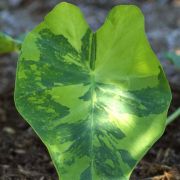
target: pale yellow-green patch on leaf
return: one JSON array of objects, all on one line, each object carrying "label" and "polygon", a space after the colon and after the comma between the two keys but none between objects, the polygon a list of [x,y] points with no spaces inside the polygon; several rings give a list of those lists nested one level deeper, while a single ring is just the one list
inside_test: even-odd
[{"label": "pale yellow-green patch on leaf", "polygon": [[[50,29],[54,34],[59,35],[63,34],[69,41],[74,47],[76,49],[79,51],[80,51],[82,43],[80,37],[86,33],[87,29],[89,26],[85,20],[83,15],[79,8],[77,6],[63,2],[55,7],[45,18],[45,22]],[[69,19],[69,21],[66,20]]]}]

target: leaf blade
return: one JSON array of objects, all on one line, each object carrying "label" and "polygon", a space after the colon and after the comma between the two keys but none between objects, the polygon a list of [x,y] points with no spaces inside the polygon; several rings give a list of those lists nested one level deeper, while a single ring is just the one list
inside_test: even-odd
[{"label": "leaf blade", "polygon": [[[66,3],[61,3],[45,17],[45,21],[35,28],[26,38],[23,44],[18,66],[15,93],[15,101],[18,110],[37,133],[48,148],[59,175],[63,179],[128,179],[134,167],[140,159],[154,142],[160,137],[165,127],[165,119],[170,100],[170,90],[161,67],[151,49],[146,39],[143,26],[143,18],[140,12],[133,6],[121,6],[117,7],[111,11],[105,24],[95,34],[90,30],[81,13],[77,7]],[[122,39],[122,35],[125,30],[121,28],[127,20],[125,28],[135,26],[135,31],[126,36],[125,40],[130,39],[140,32],[139,38],[134,38],[132,46],[135,50],[124,53],[131,58],[126,57],[127,63],[125,62],[120,50],[128,46],[130,40],[121,43],[118,38]],[[122,33],[114,34],[112,27],[115,27],[115,31]],[[127,16],[128,11],[132,12]],[[123,19],[118,20],[119,16]],[[136,46],[137,42],[141,45]],[[145,136],[146,142],[143,141]]]}]

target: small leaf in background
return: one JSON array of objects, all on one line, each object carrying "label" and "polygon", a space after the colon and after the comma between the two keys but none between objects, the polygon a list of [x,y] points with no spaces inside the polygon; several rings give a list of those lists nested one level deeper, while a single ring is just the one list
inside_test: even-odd
[{"label": "small leaf in background", "polygon": [[111,10],[103,26],[95,33],[91,30],[84,18],[82,13],[78,7],[67,3],[61,3],[55,7],[35,29],[26,36],[22,46],[22,52],[19,58],[16,81],[15,94],[15,102],[18,110],[24,118],[33,128],[45,144],[51,156],[61,180],[110,180],[114,179],[127,180],[135,166],[150,148],[164,132],[168,108],[171,100],[171,94],[169,86],[159,61],[150,47],[144,29],[144,18],[140,10],[135,6],[117,6]]},{"label": "small leaf in background", "polygon": [[18,51],[19,50],[21,46],[21,42],[16,40],[15,40],[9,36],[1,32],[0,33],[0,55],[2,54],[9,53],[14,51]]},{"label": "small leaf in background", "polygon": [[180,55],[179,55],[175,52],[169,52],[165,54],[165,57],[170,61],[177,67],[180,68]]}]

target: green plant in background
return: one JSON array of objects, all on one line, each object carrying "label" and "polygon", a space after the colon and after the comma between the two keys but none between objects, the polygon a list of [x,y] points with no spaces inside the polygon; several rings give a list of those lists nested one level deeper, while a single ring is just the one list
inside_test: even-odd
[{"label": "green plant in background", "polygon": [[15,101],[17,109],[24,118],[33,128],[45,144],[51,156],[58,173],[60,179],[65,180],[82,180],[119,179],[124,180],[129,179],[131,173],[136,165],[154,143],[162,134],[165,128],[167,112],[171,99],[171,92],[161,66],[157,58],[151,49],[145,34],[144,27],[144,19],[142,14],[137,7],[129,5],[118,6],[112,9],[102,27],[94,33],[90,28],[84,18],[80,10],[76,6],[66,3],[61,3],[55,7],[35,29],[27,35],[23,43],[18,63],[15,92]]},{"label": "green plant in background", "polygon": [[0,55],[2,54],[9,53],[15,51],[19,51],[19,50],[21,46],[21,42],[12,38],[9,36],[1,32],[0,33]]},{"label": "green plant in background", "polygon": [[165,57],[171,62],[178,68],[180,68],[180,55],[178,55],[174,52],[167,52],[166,54],[165,52]]},{"label": "green plant in background", "polygon": [[167,125],[171,124],[172,122],[180,116],[180,107],[178,108],[177,108],[175,112],[170,115],[167,119],[166,124]]}]

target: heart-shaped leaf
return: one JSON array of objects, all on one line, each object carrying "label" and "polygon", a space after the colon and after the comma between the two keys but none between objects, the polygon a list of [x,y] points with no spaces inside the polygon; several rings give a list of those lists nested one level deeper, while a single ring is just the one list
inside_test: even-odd
[{"label": "heart-shaped leaf", "polygon": [[109,14],[104,25],[95,33],[90,29],[81,12],[76,6],[66,3],[62,3],[58,5],[46,16],[44,21],[28,34],[23,44],[18,66],[16,83],[15,98],[17,108],[22,115],[33,128],[40,137],[47,147],[60,177],[63,180],[96,180],[101,179],[105,180],[128,179],[133,169],[137,163],[164,131],[167,112],[171,98],[170,89],[159,62],[149,45],[144,30],[144,22],[143,15],[137,7],[133,6],[116,6]]}]

